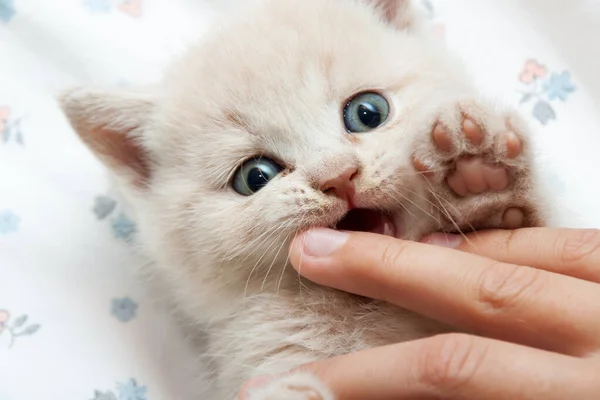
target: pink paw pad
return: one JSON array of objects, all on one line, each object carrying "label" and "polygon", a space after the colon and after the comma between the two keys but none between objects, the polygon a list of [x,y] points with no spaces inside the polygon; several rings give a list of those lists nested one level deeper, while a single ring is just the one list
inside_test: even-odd
[{"label": "pink paw pad", "polygon": [[508,209],[504,214],[502,220],[502,227],[505,229],[517,229],[523,227],[525,222],[525,215],[522,209],[512,207]]},{"label": "pink paw pad", "polygon": [[[479,194],[490,191],[496,192],[506,190],[511,184],[509,171],[506,166],[499,163],[492,163],[486,160],[482,155],[467,154],[458,157],[446,178],[446,182],[457,196],[464,197],[474,194]],[[472,148],[479,148],[485,141],[486,137],[484,131],[476,122],[469,118],[464,118],[460,135],[456,139],[451,136],[446,128],[441,124],[437,124],[433,130],[433,141],[437,149],[443,153],[451,153],[456,150],[457,140]],[[514,132],[508,131],[495,136],[494,148],[505,157],[512,160],[522,154],[523,148],[522,142]],[[422,167],[415,164],[416,168],[420,170]]]}]

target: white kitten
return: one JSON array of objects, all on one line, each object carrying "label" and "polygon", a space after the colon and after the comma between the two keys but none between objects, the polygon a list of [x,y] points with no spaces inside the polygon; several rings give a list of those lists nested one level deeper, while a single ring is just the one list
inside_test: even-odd
[{"label": "white kitten", "polygon": [[[221,26],[169,70],[162,85],[148,93],[116,93],[78,88],[63,95],[62,104],[73,126],[84,141],[115,172],[135,210],[144,254],[149,258],[152,273],[166,283],[177,306],[196,323],[207,327],[207,355],[214,373],[212,393],[202,399],[232,400],[245,380],[260,374],[282,372],[300,364],[371,347],[437,334],[447,328],[408,311],[320,287],[300,279],[287,262],[287,246],[298,232],[317,226],[332,226],[383,233],[414,240],[431,231],[543,225],[545,219],[535,181],[529,132],[512,110],[496,107],[479,97],[460,63],[428,37],[408,0],[263,0],[228,15]],[[252,399],[332,399],[331,394],[313,378],[298,374],[253,393]]]}]

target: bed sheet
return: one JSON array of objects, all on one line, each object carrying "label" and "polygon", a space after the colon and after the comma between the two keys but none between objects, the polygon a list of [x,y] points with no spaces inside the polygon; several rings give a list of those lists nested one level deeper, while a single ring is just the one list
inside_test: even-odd
[{"label": "bed sheet", "polygon": [[[215,14],[212,6],[219,1],[179,0],[0,0],[0,400],[60,399],[65,400],[157,400],[186,399],[191,381],[186,373],[190,353],[166,311],[150,300],[127,267],[135,224],[110,191],[105,170],[78,141],[58,109],[54,95],[63,88],[76,84],[127,85],[152,83],[158,79],[165,64],[190,41],[202,34]],[[582,225],[600,228],[600,213],[597,206],[600,193],[598,150],[600,146],[600,47],[594,42],[600,35],[600,2],[595,0],[441,0],[423,2],[443,39],[464,57],[481,89],[517,104],[531,121],[544,153],[550,162],[547,173],[554,194],[566,197],[566,204],[582,216]]]}]

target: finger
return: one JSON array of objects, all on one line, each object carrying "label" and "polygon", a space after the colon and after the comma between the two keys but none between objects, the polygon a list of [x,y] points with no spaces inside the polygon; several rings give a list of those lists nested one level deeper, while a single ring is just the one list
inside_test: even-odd
[{"label": "finger", "polygon": [[[366,233],[346,233],[324,229],[317,229],[301,235],[293,244],[290,253],[290,260],[300,274],[319,284],[368,297],[387,301],[431,318],[477,334],[574,355],[586,354],[599,346],[600,318],[600,286],[594,283],[536,269],[498,262],[487,258],[451,249],[395,239],[390,237]],[[328,247],[337,243],[337,250]]]},{"label": "finger", "polygon": [[484,399],[488,400],[527,399],[563,400],[569,398],[593,398],[598,392],[598,374],[586,365],[588,361],[526,347],[473,336],[453,334],[439,336],[362,351],[303,366],[295,371],[314,374],[332,390],[338,400],[389,399]]},{"label": "finger", "polygon": [[423,242],[446,246],[450,243],[455,243],[459,240],[458,249],[507,263],[525,265],[595,282],[600,284],[600,230],[588,229],[562,229],[540,228],[527,228],[516,230],[505,230],[483,231],[467,235],[468,240],[464,240],[459,236],[450,236],[442,234],[434,234],[424,238]]}]

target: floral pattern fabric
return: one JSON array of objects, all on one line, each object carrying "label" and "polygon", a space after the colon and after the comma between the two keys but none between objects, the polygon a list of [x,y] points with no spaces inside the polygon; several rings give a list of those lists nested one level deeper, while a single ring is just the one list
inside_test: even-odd
[{"label": "floral pattern fabric", "polygon": [[176,384],[182,372],[178,368],[191,353],[179,333],[173,329],[168,311],[151,301],[135,274],[133,251],[137,229],[129,211],[114,191],[103,167],[80,142],[58,108],[55,96],[61,89],[77,85],[100,85],[120,87],[150,83],[158,77],[184,36],[207,24],[213,14],[212,6],[199,4],[191,8],[185,0],[0,0],[0,141],[0,400],[30,400],[44,398],[67,400],[164,400],[189,398],[185,382]]},{"label": "floral pattern fabric", "polygon": [[27,315],[20,316],[13,321],[11,321],[11,317],[9,312],[5,310],[0,310],[0,334],[4,333],[10,336],[10,341],[8,346],[11,347],[14,345],[15,341],[18,337],[32,335],[38,331],[41,325],[37,324],[26,324],[28,317]]},{"label": "floral pattern fabric", "polygon": [[[103,168],[80,143],[58,109],[54,95],[62,88],[87,84],[123,87],[154,82],[183,43],[200,34],[214,15],[212,0],[0,0],[0,176],[0,400],[55,398],[63,400],[187,400],[194,379],[181,380],[182,367],[195,357],[171,322],[168,312],[150,300],[132,268],[137,228],[126,206],[112,190]],[[587,6],[543,4],[530,0],[479,0],[420,0],[440,39],[462,55],[480,86],[519,108],[529,118],[537,140],[551,162],[545,172],[552,171],[547,180],[556,194],[569,195],[569,205],[583,215],[586,226],[600,227],[600,214],[596,207],[600,186],[582,172],[599,172],[596,152],[600,145],[600,118],[595,101],[600,95],[600,78],[580,61],[600,59],[600,51],[593,46],[580,47],[576,26],[594,21],[592,27],[600,35],[600,2],[589,2]],[[559,42],[551,39],[558,25],[564,31]],[[515,22],[507,31],[506,20]],[[564,7],[574,7],[573,12],[565,12]]]},{"label": "floral pattern fabric", "polygon": [[565,70],[559,73],[555,73],[549,74],[548,69],[534,60],[528,60],[525,64],[524,69],[520,76],[520,81],[526,85],[520,104],[530,103],[533,99],[534,105],[532,111],[533,116],[544,125],[557,118],[556,113],[551,103],[558,100],[565,102],[572,93],[576,91],[576,86],[572,82],[570,72]]}]

